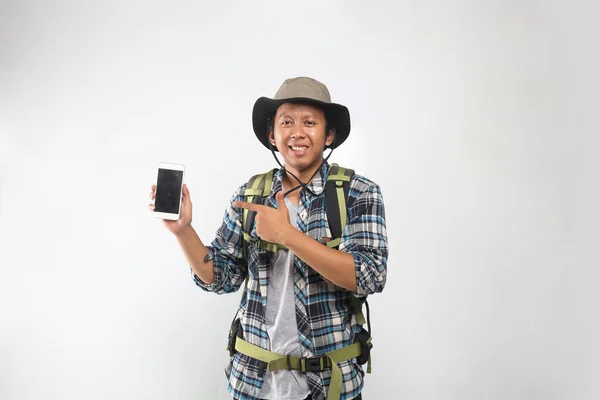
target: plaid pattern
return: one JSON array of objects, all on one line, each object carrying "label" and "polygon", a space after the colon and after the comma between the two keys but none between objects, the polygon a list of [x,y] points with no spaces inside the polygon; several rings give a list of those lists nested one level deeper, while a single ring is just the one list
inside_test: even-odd
[{"label": "plaid pattern", "polygon": [[[248,287],[240,302],[239,312],[245,340],[269,350],[265,322],[265,313],[268,296],[267,290],[272,253],[258,247],[252,241],[248,245],[247,260],[244,259],[242,229],[242,210],[231,205],[232,201],[245,201],[245,183],[234,194],[224,216],[224,220],[213,241],[208,247],[213,256],[215,281],[208,286],[192,272],[195,283],[204,290],[221,294],[235,292],[243,285],[247,274],[249,275]],[[295,308],[300,341],[304,357],[317,356],[352,344],[361,328],[352,310],[348,291],[324,280],[321,275],[295,256],[294,269]],[[357,296],[362,299],[371,294],[381,292],[386,284],[388,249],[384,205],[379,185],[356,173],[351,181],[348,202],[348,221],[338,250],[352,254],[355,262],[358,291]],[[300,194],[297,222],[300,231],[320,242],[331,235],[324,207],[324,185],[330,167],[326,162],[315,177]],[[241,400],[258,400],[260,396],[264,363],[238,353],[230,359],[225,371],[229,382],[228,389],[233,396]],[[362,390],[364,373],[361,365],[354,359],[339,363],[343,378],[341,400],[354,399]],[[315,373],[306,373],[314,400],[325,400],[330,379],[331,370]],[[283,170],[279,170],[274,179],[271,195],[263,203],[276,208],[275,194],[282,189]],[[250,236],[257,238],[255,226]]]}]

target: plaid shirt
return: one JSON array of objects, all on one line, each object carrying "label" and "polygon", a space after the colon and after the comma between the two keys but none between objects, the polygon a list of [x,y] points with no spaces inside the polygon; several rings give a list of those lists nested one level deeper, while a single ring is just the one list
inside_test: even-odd
[{"label": "plaid shirt", "polygon": [[[272,254],[250,242],[248,246],[247,260],[244,259],[241,209],[233,207],[230,202],[224,216],[224,220],[213,241],[208,247],[213,257],[215,281],[209,285],[203,282],[192,272],[195,283],[204,290],[221,294],[236,292],[243,284],[248,271],[249,277],[247,291],[242,297],[239,312],[245,341],[269,350],[268,338],[265,325],[265,313],[268,296],[267,291]],[[294,282],[296,319],[303,357],[317,356],[352,344],[361,328],[358,324],[349,299],[350,292],[327,281],[317,272],[297,257],[294,257]],[[341,239],[339,250],[354,255],[357,286],[357,297],[364,299],[369,294],[381,292],[386,284],[388,250],[384,205],[379,185],[356,173],[350,183],[347,225]],[[324,206],[324,188],[329,168],[325,162],[320,171],[300,194],[297,222],[300,231],[322,243],[324,238],[332,238]],[[261,362],[238,353],[230,359],[225,371],[229,383],[228,389],[233,396],[242,400],[259,400],[263,378],[259,371]],[[353,359],[338,364],[343,376],[341,400],[353,399],[362,391],[364,373],[361,365]],[[315,400],[325,400],[331,373],[331,369],[316,373],[308,372],[307,376],[310,389]],[[262,203],[276,208],[275,194],[282,189],[283,169],[275,174],[271,194]],[[245,183],[234,194],[231,201],[245,201]],[[250,235],[257,238],[255,226]]]}]

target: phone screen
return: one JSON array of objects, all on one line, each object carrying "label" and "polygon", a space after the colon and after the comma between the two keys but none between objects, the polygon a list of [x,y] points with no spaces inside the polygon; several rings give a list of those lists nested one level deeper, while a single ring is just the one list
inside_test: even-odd
[{"label": "phone screen", "polygon": [[155,211],[159,212],[177,214],[179,211],[181,191],[183,175],[183,171],[159,168],[156,188],[155,207]]}]

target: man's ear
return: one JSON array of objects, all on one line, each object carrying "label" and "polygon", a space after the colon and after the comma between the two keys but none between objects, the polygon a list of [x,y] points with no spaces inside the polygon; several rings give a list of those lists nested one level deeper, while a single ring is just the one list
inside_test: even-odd
[{"label": "man's ear", "polygon": [[270,128],[268,132],[268,139],[274,147],[276,145],[275,142],[273,129]]},{"label": "man's ear", "polygon": [[325,143],[326,147],[330,146],[333,143],[334,139],[334,131],[335,130],[331,129],[327,132],[326,136],[326,140]]}]

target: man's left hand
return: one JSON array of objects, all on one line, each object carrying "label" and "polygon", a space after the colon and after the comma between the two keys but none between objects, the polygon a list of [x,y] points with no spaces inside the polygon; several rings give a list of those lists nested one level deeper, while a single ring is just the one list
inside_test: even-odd
[{"label": "man's left hand", "polygon": [[276,199],[278,204],[278,208],[273,208],[268,206],[239,201],[233,202],[233,206],[257,212],[255,220],[257,235],[263,240],[274,243],[283,244],[284,239],[293,227],[290,222],[289,213],[284,201],[283,191],[276,194]]}]

